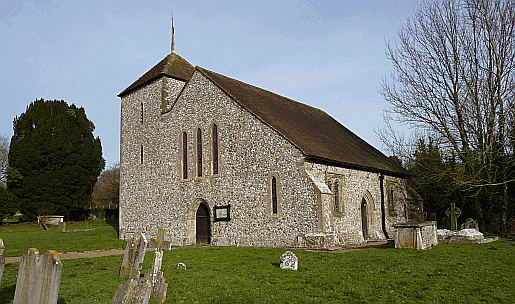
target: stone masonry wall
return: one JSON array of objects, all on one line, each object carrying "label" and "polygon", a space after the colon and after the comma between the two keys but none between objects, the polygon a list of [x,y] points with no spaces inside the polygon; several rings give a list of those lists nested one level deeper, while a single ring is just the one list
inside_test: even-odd
[{"label": "stone masonry wall", "polygon": [[[167,89],[182,86],[178,80],[163,78],[122,98],[121,185],[120,238],[140,230],[154,236],[159,228],[167,228],[169,238],[175,245],[186,245],[195,243],[195,212],[200,202],[206,203],[212,213],[212,206],[231,204],[231,220],[227,222],[213,222],[211,217],[212,243],[216,245],[257,246],[292,246],[299,234],[318,232],[317,201],[312,182],[297,168],[297,164],[303,157],[302,153],[288,141],[235,102],[197,70],[175,104],[163,107],[163,100],[172,94],[163,94]],[[280,194],[280,213],[276,218],[267,213],[269,179],[271,175],[276,177]],[[220,175],[211,176],[211,131],[213,123],[217,124],[219,132],[219,149]],[[180,153],[180,141],[182,132],[188,133],[188,180],[181,180]],[[203,151],[203,177],[196,177],[195,154],[196,131],[199,127],[202,131]],[[144,125],[140,123],[140,105],[143,101],[145,110]],[[143,146],[143,164],[140,163],[140,147]],[[161,114],[163,108],[170,108],[166,114]]]},{"label": "stone masonry wall", "polygon": [[[384,239],[381,224],[381,204],[380,177],[378,173],[374,173],[363,171],[326,165],[306,162],[304,166],[305,170],[319,180],[325,183],[329,177],[338,177],[341,183],[340,207],[342,212],[338,213],[334,212],[334,206],[331,206],[332,212],[329,220],[333,230],[337,235],[341,244],[345,244],[362,243],[364,240],[362,231],[361,210],[362,199],[367,200],[368,227],[369,237],[372,239]],[[386,226],[389,237],[393,237],[394,229],[392,225],[396,223],[405,221],[403,209],[406,202],[406,197],[405,180],[389,176],[385,176],[384,186],[385,191]],[[387,184],[391,187],[396,186],[394,193],[394,210],[397,211],[395,216],[389,214],[388,211],[386,192]]]},{"label": "stone masonry wall", "polygon": [[[276,247],[294,246],[299,235],[319,232],[336,233],[341,244],[363,243],[361,215],[361,201],[365,197],[367,204],[369,238],[384,239],[381,227],[381,200],[379,174],[306,162],[303,153],[274,130],[238,104],[202,74],[196,71],[187,84],[179,80],[163,77],[127,95],[122,98],[120,207],[120,238],[125,238],[139,231],[154,237],[160,227],[168,230],[168,239],[176,245],[195,244],[195,214],[200,203],[207,204],[211,213],[214,206],[231,204],[231,221],[214,222],[211,214],[211,224],[212,245]],[[404,179],[385,176],[385,199],[387,231],[393,237],[392,224],[405,221],[406,192]],[[218,125],[220,173],[212,176],[211,130],[214,123]],[[333,195],[326,185],[327,179],[335,176],[341,179],[341,213],[334,212]],[[181,144],[183,131],[188,134],[188,179],[181,180]],[[279,206],[278,216],[270,215],[270,182],[272,175],[277,179]],[[196,177],[196,132],[199,127],[202,132],[202,177]],[[386,188],[393,188],[393,206],[388,210]],[[143,123],[141,123],[141,103],[143,103]]]}]

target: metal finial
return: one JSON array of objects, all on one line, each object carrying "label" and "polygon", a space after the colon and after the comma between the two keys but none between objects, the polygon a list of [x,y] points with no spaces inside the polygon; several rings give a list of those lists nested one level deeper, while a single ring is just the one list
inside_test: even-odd
[{"label": "metal finial", "polygon": [[174,54],[175,54],[175,50],[174,33],[173,16],[173,10],[171,10],[171,53]]}]

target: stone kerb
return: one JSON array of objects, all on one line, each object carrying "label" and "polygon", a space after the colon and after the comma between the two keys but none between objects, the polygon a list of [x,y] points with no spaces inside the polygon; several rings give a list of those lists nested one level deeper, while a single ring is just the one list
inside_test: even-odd
[{"label": "stone kerb", "polygon": [[1,289],[1,284],[4,270],[5,266],[5,259],[3,255],[3,252],[5,248],[4,245],[3,241],[0,237],[0,287]]},{"label": "stone kerb", "polygon": [[39,255],[39,251],[32,247],[22,258],[20,263],[15,293],[14,304],[32,304],[36,303],[45,304],[57,304],[62,270],[62,264],[57,252],[53,250],[49,250],[43,255]]},{"label": "stone kerb", "polygon": [[148,241],[143,233],[138,232],[128,241],[124,255],[120,271],[119,279],[128,278],[133,278],[135,279],[140,277],[140,272],[143,264],[145,253],[147,247]]},{"label": "stone kerb", "polygon": [[292,252],[290,251],[286,251],[280,258],[281,263],[280,264],[280,268],[283,269],[297,270],[298,268],[298,259],[296,255]]}]

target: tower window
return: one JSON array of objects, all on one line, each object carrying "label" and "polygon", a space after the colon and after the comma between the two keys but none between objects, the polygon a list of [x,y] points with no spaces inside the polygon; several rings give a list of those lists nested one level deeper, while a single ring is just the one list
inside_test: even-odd
[{"label": "tower window", "polygon": [[182,141],[182,177],[183,179],[187,179],[188,177],[188,151],[187,146],[188,148],[187,137],[187,133],[185,132],[183,132]]},{"label": "tower window", "polygon": [[140,123],[143,124],[144,122],[144,111],[143,102],[141,102],[140,105]]},{"label": "tower window", "polygon": [[202,156],[202,133],[200,128],[198,128],[197,133],[197,175],[198,177],[202,177],[202,165],[203,161]]},{"label": "tower window", "polygon": [[214,175],[218,175],[219,173],[219,148],[218,129],[217,124],[213,124],[212,129],[212,174]]},{"label": "tower window", "polygon": [[144,156],[143,144],[142,146],[141,144],[140,149],[140,164],[143,164]]}]

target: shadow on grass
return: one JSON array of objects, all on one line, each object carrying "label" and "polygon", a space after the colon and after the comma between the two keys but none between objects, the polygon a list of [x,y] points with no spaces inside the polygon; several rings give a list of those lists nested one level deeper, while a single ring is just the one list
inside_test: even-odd
[{"label": "shadow on grass", "polygon": [[[0,290],[0,304],[4,304],[13,303],[14,301],[15,294],[16,284],[14,284],[10,286],[2,287]],[[65,304],[67,303],[65,299],[61,297],[59,297],[57,303],[58,304]]]},{"label": "shadow on grass", "polygon": [[272,262],[271,265],[278,268],[280,267],[280,263],[274,262]]},{"label": "shadow on grass", "polygon": [[0,304],[6,304],[11,303],[15,300],[14,299],[16,284],[14,284],[10,286],[3,286],[0,290]]}]

